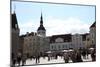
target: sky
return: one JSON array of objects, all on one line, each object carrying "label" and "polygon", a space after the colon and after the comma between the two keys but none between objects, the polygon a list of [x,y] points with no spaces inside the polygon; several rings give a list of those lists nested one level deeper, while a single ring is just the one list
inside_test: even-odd
[{"label": "sky", "polygon": [[25,32],[37,32],[37,30],[40,25],[40,17],[42,12],[43,20],[43,24],[46,30],[46,35],[48,36],[62,34],[70,34],[68,33],[74,34],[78,33],[80,34],[87,33],[89,32],[89,28],[93,23],[95,20],[95,6],[91,5],[93,6],[80,5],[64,4],[59,4],[43,3],[28,2],[12,1],[11,6],[11,13],[13,13],[15,11],[17,18],[18,23],[20,30],[20,35],[25,34],[27,33]]}]

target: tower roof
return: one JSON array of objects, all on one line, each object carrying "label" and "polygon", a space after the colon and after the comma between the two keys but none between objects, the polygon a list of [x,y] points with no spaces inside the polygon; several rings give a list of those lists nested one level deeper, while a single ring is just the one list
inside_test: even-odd
[{"label": "tower roof", "polygon": [[90,28],[95,27],[96,27],[96,20],[90,27]]},{"label": "tower roof", "polygon": [[40,23],[40,27],[38,27],[38,30],[45,30],[44,26],[43,25],[43,19],[42,14],[41,12]]},{"label": "tower roof", "polygon": [[15,12],[11,15],[12,22],[11,20],[11,22],[12,28],[17,29],[18,29],[18,25],[17,18]]},{"label": "tower roof", "polygon": [[38,30],[45,30],[44,26],[42,25],[41,24],[39,28],[38,26]]}]

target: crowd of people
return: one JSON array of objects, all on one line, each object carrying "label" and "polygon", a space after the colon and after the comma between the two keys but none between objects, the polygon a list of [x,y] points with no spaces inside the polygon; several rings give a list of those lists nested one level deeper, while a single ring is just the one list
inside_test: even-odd
[{"label": "crowd of people", "polygon": [[[45,57],[48,57],[48,61],[52,60],[53,59],[58,59],[58,56],[62,58],[65,62],[65,63],[69,63],[69,59],[70,60],[74,63],[79,62],[83,62],[82,56],[84,59],[88,59],[88,55],[91,55],[92,61],[96,61],[96,49],[92,49],[91,51],[86,49],[82,49],[84,50],[75,50],[67,52],[65,52],[58,54],[60,53],[56,54],[58,53],[53,53],[40,56],[42,55],[38,54],[34,56],[30,57],[24,56],[17,56],[17,58],[16,58],[12,56],[12,67],[14,67],[16,63],[19,67],[20,65],[24,66],[26,64],[26,60],[30,58],[30,59],[34,59],[36,61],[36,65],[38,63],[40,63],[40,58],[43,57],[45,60]],[[22,62],[22,63],[21,64],[21,62]]]},{"label": "crowd of people", "polygon": [[[72,60],[73,63],[78,62],[83,62],[83,60],[84,59],[88,59],[89,57],[89,53],[91,56],[92,61],[96,61],[96,49],[90,50],[84,49],[82,50],[76,50],[75,52],[75,50],[71,52],[64,53],[64,57],[65,63],[68,63],[69,60]],[[83,59],[81,58],[83,57]]]}]

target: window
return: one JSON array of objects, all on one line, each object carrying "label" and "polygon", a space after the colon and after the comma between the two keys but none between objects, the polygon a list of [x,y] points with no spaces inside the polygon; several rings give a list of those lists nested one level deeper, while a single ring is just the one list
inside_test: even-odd
[{"label": "window", "polygon": [[15,27],[18,28],[17,24],[15,24]]},{"label": "window", "polygon": [[67,49],[67,44],[66,47]]},{"label": "window", "polygon": [[56,45],[55,44],[54,49],[56,49]]},{"label": "window", "polygon": [[65,46],[66,45],[63,45],[63,49]]},{"label": "window", "polygon": [[72,46],[72,44],[70,44],[70,49]]},{"label": "window", "polygon": [[60,45],[58,47],[60,50]]},{"label": "window", "polygon": [[87,41],[89,41],[89,38],[87,38]]},{"label": "window", "polygon": [[40,34],[40,32],[37,33]]},{"label": "window", "polygon": [[53,49],[53,46],[50,47]]}]

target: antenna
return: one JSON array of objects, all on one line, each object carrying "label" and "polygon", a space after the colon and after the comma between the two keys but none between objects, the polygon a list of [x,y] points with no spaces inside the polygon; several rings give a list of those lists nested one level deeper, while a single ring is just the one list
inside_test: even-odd
[{"label": "antenna", "polygon": [[14,12],[15,14],[16,7],[15,3],[14,6]]},{"label": "antenna", "polygon": [[42,15],[42,7],[41,9],[41,17]]}]

